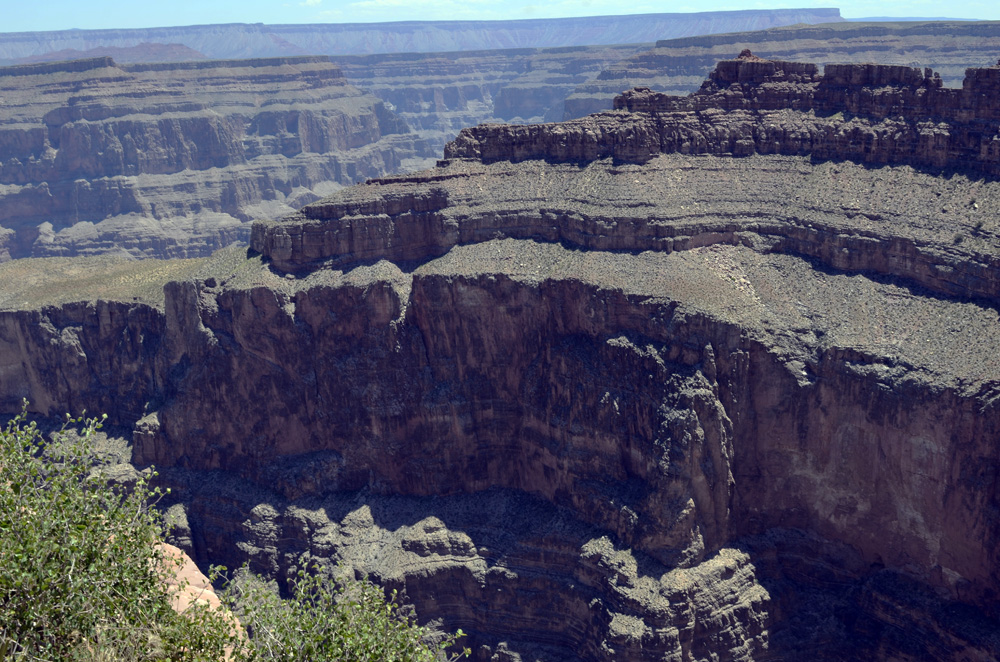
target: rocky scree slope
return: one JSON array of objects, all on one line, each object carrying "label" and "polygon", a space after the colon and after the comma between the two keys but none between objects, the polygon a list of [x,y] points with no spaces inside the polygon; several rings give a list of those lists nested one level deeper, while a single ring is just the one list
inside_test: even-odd
[{"label": "rocky scree slope", "polygon": [[250,220],[285,214],[342,186],[397,170],[422,147],[406,125],[376,98],[349,85],[337,67],[322,57],[196,63],[119,65],[107,57],[61,63],[0,68],[0,259],[115,252],[145,257],[189,257],[207,254],[234,241],[247,239]]},{"label": "rocky scree slope", "polygon": [[[879,127],[879,108],[893,108],[893,122],[924,122],[930,98],[957,100],[934,118],[962,141],[989,134],[993,68],[970,72],[972,113],[924,71],[859,65],[818,73],[814,66],[746,58],[721,63],[701,94],[675,100],[640,91],[621,98],[622,109],[577,122],[537,127],[480,127],[459,137],[438,169],[347,188],[280,221],[255,223],[250,256],[233,247],[216,255],[198,279],[167,284],[162,303],[98,301],[0,312],[0,405],[9,410],[27,396],[40,413],[108,409],[115,423],[133,427],[133,462],[156,464],[174,490],[175,541],[203,562],[241,563],[281,578],[305,555],[355,568],[405,592],[422,618],[467,630],[476,660],[562,660],[995,659],[1000,653],[999,511],[1000,343],[996,261],[1000,255],[1000,187],[984,162],[944,140],[933,145],[954,162],[869,163],[851,139],[829,143],[841,153],[808,154],[816,125],[864,138]],[[796,151],[757,150],[756,128],[769,126],[774,112],[802,131]],[[772,111],[777,97],[813,106]],[[822,99],[841,99],[842,109],[824,117]],[[682,153],[686,141],[711,154]]]}]

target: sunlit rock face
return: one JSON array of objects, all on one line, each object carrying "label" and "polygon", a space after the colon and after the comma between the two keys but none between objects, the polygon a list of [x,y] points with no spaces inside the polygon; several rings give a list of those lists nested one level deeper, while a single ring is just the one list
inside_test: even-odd
[{"label": "sunlit rock face", "polygon": [[349,85],[329,59],[317,57],[256,60],[118,65],[109,57],[0,68],[0,185],[0,258],[110,253],[147,257],[188,257],[205,255],[236,240],[246,240],[251,220],[283,215],[344,185],[398,170],[419,146],[405,124],[376,98]]},{"label": "sunlit rock face", "polygon": [[830,64],[867,63],[912,67],[919,64],[937,71],[946,87],[960,87],[968,67],[980,67],[995,62],[1000,50],[1000,23],[993,21],[929,21],[925,22],[848,22],[779,27],[750,32],[659,39],[653,47],[622,58],[574,89],[565,99],[563,120],[572,119],[613,108],[613,100],[625,90],[641,87],[672,94],[686,94],[697,89],[719,60],[729,58],[744,49],[770,60],[816,63],[820,67]]}]

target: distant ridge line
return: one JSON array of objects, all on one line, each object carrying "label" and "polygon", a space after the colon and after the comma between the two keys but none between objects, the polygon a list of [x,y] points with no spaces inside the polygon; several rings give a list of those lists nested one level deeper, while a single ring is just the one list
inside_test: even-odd
[{"label": "distant ridge line", "polygon": [[[863,30],[874,33],[900,35],[932,33],[944,24],[954,24],[956,28],[972,36],[994,36],[1000,28],[1000,21],[969,21],[957,19],[944,21],[896,21],[909,24],[903,28],[895,27],[889,22],[875,22],[843,21],[815,24],[807,26],[780,26],[758,31],[767,34],[770,41],[792,41],[805,38],[817,38],[821,36],[835,37],[841,32]],[[731,42],[734,36],[742,32],[713,34],[658,40],[655,47],[712,46]]]},{"label": "distant ridge line", "polygon": [[40,75],[63,72],[70,73],[76,73],[96,69],[116,66],[115,62],[111,56],[99,56],[87,58],[49,62],[26,64],[20,64],[0,67],[0,76],[23,76]]},{"label": "distant ridge line", "polygon": [[83,52],[100,47],[129,48],[144,44],[181,44],[213,59],[234,59],[302,55],[350,55],[562,47],[654,42],[658,39],[717,33],[756,30],[803,23],[811,24],[843,21],[837,8],[794,9],[683,13],[664,13],[564,18],[513,19],[498,21],[411,21],[387,23],[316,24],[224,24],[143,28],[0,33],[0,62],[16,63],[20,60],[71,49]]}]

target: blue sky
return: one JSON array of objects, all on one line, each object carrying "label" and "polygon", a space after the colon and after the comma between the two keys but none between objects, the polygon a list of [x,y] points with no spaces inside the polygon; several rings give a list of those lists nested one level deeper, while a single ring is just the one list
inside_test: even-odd
[{"label": "blue sky", "polygon": [[145,27],[235,22],[250,23],[376,22],[381,21],[420,20],[505,19],[602,15],[628,13],[682,12],[811,7],[838,7],[845,18],[869,16],[915,16],[968,18],[1000,20],[1000,3],[996,0],[846,0],[842,2],[800,0],[760,2],[752,0],[680,0],[676,2],[637,0],[626,5],[619,0],[556,0],[552,2],[524,0],[173,0],[169,2],[149,0],[1,0],[0,31],[7,32],[79,28],[83,29]]}]

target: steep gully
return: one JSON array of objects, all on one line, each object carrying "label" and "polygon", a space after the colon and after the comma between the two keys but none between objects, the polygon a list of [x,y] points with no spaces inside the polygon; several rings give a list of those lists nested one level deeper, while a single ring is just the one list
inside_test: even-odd
[{"label": "steep gully", "polygon": [[[639,91],[623,97],[616,112],[544,128],[482,127],[461,134],[439,169],[355,186],[279,221],[255,224],[250,258],[203,281],[168,284],[164,309],[108,301],[0,314],[0,395],[7,411],[26,395],[42,413],[108,410],[115,423],[134,427],[133,461],[156,464],[178,493],[176,540],[203,561],[243,562],[282,577],[304,554],[345,563],[406,591],[422,618],[469,630],[476,659],[934,659],[994,659],[998,653],[998,412],[997,213],[1000,203],[990,153],[967,148],[990,140],[993,68],[970,72],[969,97],[982,101],[970,112],[960,92],[942,102],[932,74],[884,67],[815,68],[746,57],[721,63],[700,93],[681,101]],[[941,136],[926,151],[905,129],[931,120]],[[798,141],[783,149],[766,130],[779,113]],[[853,116],[824,115],[823,98],[839,99]],[[887,120],[898,130],[875,142]]]}]

